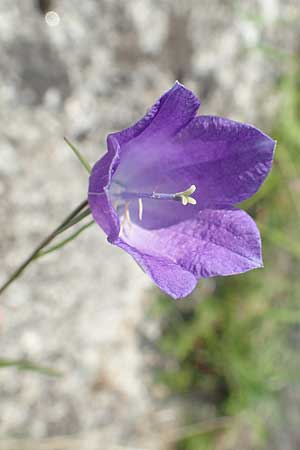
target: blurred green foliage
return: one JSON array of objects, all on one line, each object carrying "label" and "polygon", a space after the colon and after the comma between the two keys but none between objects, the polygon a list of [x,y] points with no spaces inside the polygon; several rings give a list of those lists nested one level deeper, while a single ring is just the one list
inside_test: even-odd
[{"label": "blurred green foliage", "polygon": [[59,377],[63,374],[59,371],[50,367],[43,366],[36,364],[31,361],[24,359],[17,360],[7,359],[0,359],[0,369],[11,368],[15,368],[21,371],[29,371],[47,375],[53,377]]},{"label": "blurred green foliage", "polygon": [[[262,449],[267,442],[272,424],[280,419],[280,397],[286,386],[300,381],[298,349],[300,338],[300,305],[299,301],[300,283],[299,271],[300,255],[300,81],[297,69],[282,79],[278,87],[281,107],[270,134],[278,141],[274,166],[271,174],[259,192],[242,205],[257,222],[262,233],[263,249],[265,268],[237,276],[201,281],[198,289],[189,299],[174,303],[161,294],[155,307],[155,312],[161,322],[161,335],[159,345],[165,364],[159,375],[159,382],[167,386],[170,392],[189,396],[198,404],[198,410],[208,403],[214,407],[214,417],[232,417],[232,425],[223,429],[218,427],[181,437],[174,448],[184,450]],[[187,425],[196,419],[190,411],[186,416]]]}]

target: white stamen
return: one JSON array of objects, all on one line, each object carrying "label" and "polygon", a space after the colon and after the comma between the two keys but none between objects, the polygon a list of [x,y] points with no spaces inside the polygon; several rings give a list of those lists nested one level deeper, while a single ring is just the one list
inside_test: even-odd
[{"label": "white stamen", "polygon": [[122,219],[120,225],[120,234],[122,234],[124,230],[126,222],[130,227],[131,225],[131,221],[129,209],[129,202],[126,202],[124,209],[124,213],[122,217]]},{"label": "white stamen", "polygon": [[131,221],[129,207],[129,202],[126,202],[124,214],[125,219],[125,223],[127,221],[129,225],[131,225]]},{"label": "white stamen", "polygon": [[138,199],[139,215],[139,220],[142,221],[143,213],[143,203],[141,198]]}]

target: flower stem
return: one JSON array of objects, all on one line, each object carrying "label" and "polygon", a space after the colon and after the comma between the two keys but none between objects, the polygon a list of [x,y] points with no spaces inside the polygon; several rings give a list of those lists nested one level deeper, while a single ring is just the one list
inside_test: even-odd
[{"label": "flower stem", "polygon": [[54,231],[49,234],[33,251],[25,260],[13,273],[8,279],[0,288],[0,295],[6,290],[11,283],[21,275],[24,270],[36,257],[41,250],[45,247],[59,234],[66,229],[70,222],[72,222],[81,211],[88,205],[88,201],[85,200],[79,204],[78,207],[73,210]]},{"label": "flower stem", "polygon": [[59,232],[57,233],[59,234],[65,231],[69,228],[76,224],[82,220],[86,217],[91,214],[91,211],[89,207],[82,212],[76,216],[75,217],[75,218],[69,221],[68,224],[63,227],[61,227]]},{"label": "flower stem", "polygon": [[94,220],[92,220],[78,229],[78,230],[69,236],[69,237],[45,250],[44,251],[42,250],[36,255],[35,259],[39,258],[55,251],[61,248],[74,239],[79,235],[86,229],[95,223]]}]

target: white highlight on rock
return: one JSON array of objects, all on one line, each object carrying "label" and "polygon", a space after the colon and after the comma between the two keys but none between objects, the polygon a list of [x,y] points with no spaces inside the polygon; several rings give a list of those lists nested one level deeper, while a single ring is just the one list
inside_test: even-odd
[{"label": "white highlight on rock", "polygon": [[60,16],[54,11],[48,11],[45,15],[45,21],[48,26],[53,27],[58,26],[60,22]]}]

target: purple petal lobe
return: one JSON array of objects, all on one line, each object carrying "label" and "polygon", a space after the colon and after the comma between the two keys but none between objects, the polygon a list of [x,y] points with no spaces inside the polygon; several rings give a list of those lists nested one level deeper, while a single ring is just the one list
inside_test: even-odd
[{"label": "purple petal lobe", "polygon": [[186,157],[183,164],[178,163],[170,166],[169,177],[171,179],[177,176],[181,179],[185,179],[187,184],[191,181],[199,187],[196,196],[199,206],[233,205],[247,199],[257,192],[271,169],[274,154],[275,142],[269,137],[253,126],[218,117],[206,116],[200,116],[195,119],[183,130],[177,136],[176,144],[183,149],[185,149]]},{"label": "purple petal lobe", "polygon": [[165,143],[169,141],[179,131],[189,123],[195,116],[200,104],[198,98],[189,90],[176,81],[173,87],[162,96],[149,111],[144,118],[131,127],[120,132],[112,134],[118,141],[121,149],[120,152],[121,163],[117,172],[117,177],[120,182],[127,185],[130,180],[138,173],[147,168],[152,167],[152,164],[157,164],[157,160]]},{"label": "purple petal lobe", "polygon": [[231,275],[241,273],[255,268],[262,267],[261,244],[260,235],[254,221],[242,210],[235,209],[207,210],[199,211],[194,218],[163,229],[153,230],[146,230],[133,224],[125,228],[122,237],[125,243],[138,250],[139,254],[147,254],[159,259],[167,258],[184,269],[189,271],[197,278],[221,275]]},{"label": "purple petal lobe", "polygon": [[140,165],[140,170],[134,175],[130,181],[132,189],[140,190],[141,186],[162,191],[173,192],[186,188],[192,184],[197,186],[196,196],[199,207],[220,205],[233,205],[252,196],[259,188],[271,169],[273,158],[275,143],[272,139],[253,126],[218,117],[200,116],[193,120],[172,139],[159,148],[160,154],[157,149],[153,150],[156,155],[156,160],[146,168]]},{"label": "purple petal lobe", "polygon": [[119,234],[120,228],[119,219],[115,210],[113,207],[108,191],[112,176],[119,162],[118,145],[112,138],[108,143],[108,151],[93,167],[90,177],[89,182],[88,199],[94,220],[98,223],[107,235],[109,240],[115,240]]},{"label": "purple petal lobe", "polygon": [[155,135],[160,135],[169,136],[173,135],[187,124],[194,116],[200,105],[198,98],[193,93],[178,82],[176,82],[173,87],[160,97],[160,98],[149,110],[144,117],[132,126],[119,132],[113,133],[110,135],[117,139],[124,152],[130,148],[125,146],[128,142],[142,138],[147,139],[150,135],[151,139]]},{"label": "purple petal lobe", "polygon": [[119,240],[114,243],[129,253],[149,276],[159,288],[175,299],[184,297],[191,293],[196,286],[197,280],[193,274],[174,262],[166,256],[154,256],[131,246],[127,243],[121,240]]}]

